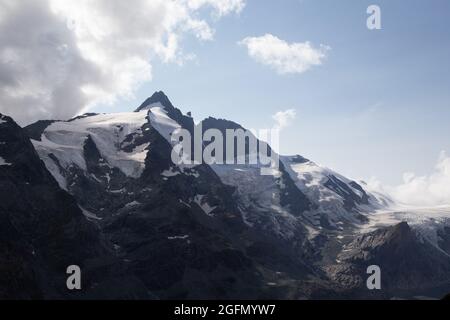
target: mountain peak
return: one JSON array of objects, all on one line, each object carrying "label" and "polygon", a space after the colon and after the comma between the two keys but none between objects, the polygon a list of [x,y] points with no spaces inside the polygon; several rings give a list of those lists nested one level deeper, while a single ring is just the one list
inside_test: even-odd
[{"label": "mountain peak", "polygon": [[145,100],[135,111],[136,112],[137,112],[148,109],[149,106],[153,104],[159,103],[165,107],[166,109],[170,109],[174,108],[172,104],[166,95],[163,91],[157,91],[150,97]]},{"label": "mountain peak", "polygon": [[404,238],[404,237],[408,237],[412,234],[412,230],[408,223],[405,221],[399,223],[398,224],[391,227],[391,235]]},{"label": "mountain peak", "polygon": [[3,123],[8,123],[12,121],[13,120],[9,117],[0,113],[0,124]]}]

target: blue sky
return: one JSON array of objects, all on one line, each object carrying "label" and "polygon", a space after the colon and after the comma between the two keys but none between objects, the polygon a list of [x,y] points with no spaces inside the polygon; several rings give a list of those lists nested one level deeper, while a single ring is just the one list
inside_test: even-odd
[{"label": "blue sky", "polygon": [[[404,172],[411,171],[421,175],[431,171],[441,150],[450,151],[450,23],[450,2],[443,0],[376,1],[348,0],[344,1],[326,0],[256,1],[248,1],[244,10],[238,15],[226,17],[217,23],[214,41],[205,43],[186,37],[183,43],[184,49],[196,54],[196,60],[181,66],[159,62],[153,65],[153,80],[142,86],[133,100],[118,103],[113,110],[127,110],[137,105],[154,90],[164,90],[176,106],[185,111],[192,111],[195,118],[200,119],[210,115],[234,120],[250,128],[266,128],[272,125],[271,115],[280,110],[295,108],[298,114],[291,126],[282,131],[281,152],[288,154],[300,154],[351,177],[367,179],[373,176],[388,184],[400,183]],[[237,42],[248,36],[261,36],[268,32],[288,42],[310,41],[313,45],[325,44],[332,48],[323,64],[300,74],[280,75],[270,68],[252,60]],[[382,15],[382,30],[368,30],[366,26],[367,8],[371,4],[379,4]]]},{"label": "blue sky", "polygon": [[[274,126],[273,114],[295,108],[297,117],[281,133],[281,151],[285,154],[300,154],[355,179],[368,179],[375,176],[384,184],[400,184],[403,172],[413,172],[417,175],[430,175],[442,150],[450,151],[450,22],[450,2],[446,0],[176,0],[134,0],[132,7],[122,0],[73,1],[57,0],[32,0],[12,1],[0,0],[0,112],[11,115],[22,125],[41,119],[66,119],[85,111],[112,112],[132,110],[156,90],[164,90],[174,104],[184,112],[191,111],[197,120],[210,116],[231,119],[248,128],[262,129]],[[244,38],[268,36],[287,45],[310,43],[317,53],[321,45],[329,46],[325,57],[306,71],[281,74],[251,55]],[[368,30],[366,9],[371,3],[381,7],[382,30]],[[179,58],[194,53],[196,58],[179,65]],[[450,182],[450,171],[441,170]],[[171,39],[171,46],[167,46],[166,39]],[[262,46],[263,51],[274,46]]]}]

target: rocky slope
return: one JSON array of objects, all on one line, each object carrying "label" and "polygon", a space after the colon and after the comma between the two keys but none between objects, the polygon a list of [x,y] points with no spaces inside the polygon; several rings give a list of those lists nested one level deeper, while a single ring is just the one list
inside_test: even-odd
[{"label": "rocky slope", "polygon": [[[214,128],[224,133],[228,129],[244,129],[238,124],[227,120],[208,118],[196,125],[190,115],[183,115],[162,92],[156,92],[133,112],[113,114],[87,114],[65,121],[44,120],[22,129],[5,116],[0,122],[0,212],[3,241],[0,258],[8,267],[0,281],[0,295],[16,298],[67,298],[75,295],[96,298],[124,297],[129,298],[282,298],[286,299],[347,297],[351,298],[409,296],[417,294],[421,286],[437,295],[449,288],[448,233],[444,223],[432,229],[433,239],[424,235],[424,224],[384,227],[377,224],[374,212],[391,205],[389,198],[368,190],[364,184],[351,180],[300,156],[280,156],[280,166],[270,175],[260,175],[263,164],[174,164],[171,158],[173,133],[183,127],[192,133]],[[86,290],[75,294],[65,291],[65,264],[79,264],[86,273]],[[371,264],[379,264],[385,274],[382,292],[369,292],[365,286],[365,268]],[[13,269],[21,270],[15,279],[10,275]],[[203,143],[202,150],[209,146]]]},{"label": "rocky slope", "polygon": [[[60,185],[75,197],[87,218],[99,227],[108,239],[117,256],[126,266],[127,272],[138,276],[149,290],[159,298],[220,298],[283,297],[275,289],[270,281],[277,273],[284,270],[300,280],[317,273],[302,258],[303,245],[307,247],[305,229],[300,225],[294,230],[295,242],[289,246],[276,234],[268,235],[252,228],[247,224],[233,196],[235,188],[224,183],[208,165],[186,166],[177,166],[172,163],[171,157],[170,132],[181,123],[193,123],[192,119],[184,116],[166,100],[155,102],[155,96],[133,113],[110,115],[88,115],[67,121],[48,122],[48,126],[43,129],[34,125],[25,129],[29,132],[41,131],[41,139],[33,142],[39,154]],[[265,255],[272,250],[273,255]]]},{"label": "rocky slope", "polygon": [[[122,278],[121,265],[104,244],[98,228],[87,220],[72,196],[60,188],[39,157],[26,134],[11,118],[0,115],[0,156],[2,160],[0,168],[0,298],[26,299],[95,297],[102,290],[106,293],[105,298],[121,297],[121,292],[115,289],[111,281],[114,277],[121,280],[125,289],[128,284],[139,281],[131,275]],[[69,292],[66,286],[66,267],[76,264],[83,270],[83,292]],[[146,291],[139,291],[136,285],[133,292],[136,297],[147,297]]]},{"label": "rocky slope", "polygon": [[363,295],[363,290],[367,276],[367,266],[374,265],[379,266],[382,272],[381,284],[383,291],[373,293],[385,298],[394,297],[404,297],[433,295],[442,296],[447,292],[450,285],[450,256],[431,244],[419,233],[411,228],[405,221],[396,225],[379,229],[359,236],[344,246],[342,250],[337,256],[337,264],[327,266],[331,278],[349,288],[354,289],[356,296]]}]

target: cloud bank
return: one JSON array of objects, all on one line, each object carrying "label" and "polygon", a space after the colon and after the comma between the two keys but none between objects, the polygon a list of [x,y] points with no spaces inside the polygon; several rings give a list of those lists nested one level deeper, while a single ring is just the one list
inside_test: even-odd
[{"label": "cloud bank", "polygon": [[422,176],[418,176],[413,173],[404,173],[404,183],[390,190],[392,197],[401,203],[410,205],[421,206],[429,206],[450,205],[450,159],[444,151],[442,151],[433,173],[429,175]]},{"label": "cloud bank", "polygon": [[428,175],[419,176],[414,173],[408,172],[403,175],[403,183],[397,186],[384,186],[374,177],[368,184],[375,190],[387,194],[397,203],[409,207],[425,207],[450,206],[450,158],[445,151],[442,151],[432,173]]},{"label": "cloud bank", "polygon": [[119,0],[79,0],[75,1],[59,0],[0,0],[0,112],[11,115],[22,125],[38,119],[49,118],[66,119],[98,103],[111,103],[120,97],[130,97],[142,82],[152,80],[152,60],[158,58],[167,63],[183,63],[192,58],[192,54],[185,54],[180,45],[182,37],[187,34],[192,34],[201,41],[213,40],[214,30],[206,20],[199,18],[200,11],[208,10],[215,21],[225,15],[241,12],[245,5],[245,0],[134,0],[130,2]]},{"label": "cloud bank", "polygon": [[309,42],[299,43],[289,43],[271,34],[267,34],[260,37],[248,37],[239,42],[239,44],[246,46],[248,51],[248,55],[256,61],[262,64],[269,66],[280,74],[299,74],[305,72],[314,66],[321,65],[327,56],[327,52],[331,49],[327,46],[321,45],[315,49]]}]

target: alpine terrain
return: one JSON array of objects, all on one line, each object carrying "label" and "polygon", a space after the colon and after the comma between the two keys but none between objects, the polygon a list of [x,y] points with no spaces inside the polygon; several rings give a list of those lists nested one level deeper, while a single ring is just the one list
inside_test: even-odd
[{"label": "alpine terrain", "polygon": [[[279,155],[280,165],[272,175],[260,175],[262,164],[175,164],[172,160],[172,133],[184,128],[193,134],[215,128],[220,131],[243,129],[237,122],[209,117],[196,124],[192,117],[175,108],[163,92],[156,92],[134,111],[109,114],[88,113],[68,120],[43,119],[22,129],[7,115],[0,115],[0,299],[225,299],[347,299],[440,298],[450,292],[450,208],[404,208],[393,202],[388,196],[372,190],[363,182],[354,181],[299,155],[287,156]],[[66,267],[77,264],[82,272],[82,289],[71,291],[66,288]],[[366,284],[367,268],[375,264],[381,269],[381,290],[369,290]]]}]

